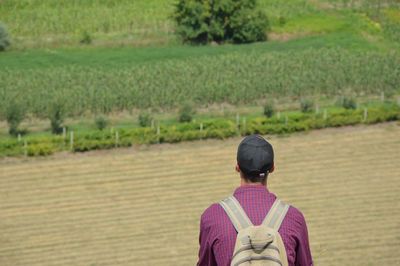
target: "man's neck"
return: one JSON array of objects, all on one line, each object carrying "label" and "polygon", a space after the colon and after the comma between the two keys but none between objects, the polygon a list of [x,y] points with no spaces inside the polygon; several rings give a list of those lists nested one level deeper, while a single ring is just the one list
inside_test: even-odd
[{"label": "man's neck", "polygon": [[266,186],[266,183],[256,182],[252,183],[254,182],[248,182],[248,181],[243,179],[242,177],[241,180],[241,186]]}]

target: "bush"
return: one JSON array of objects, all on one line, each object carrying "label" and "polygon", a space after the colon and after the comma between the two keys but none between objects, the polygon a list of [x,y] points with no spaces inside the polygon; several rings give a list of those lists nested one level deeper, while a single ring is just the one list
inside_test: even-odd
[{"label": "bush", "polygon": [[346,109],[356,109],[357,107],[357,105],[356,101],[352,98],[344,97],[342,101],[342,107],[344,107]]},{"label": "bush", "polygon": [[266,16],[262,11],[258,9],[256,0],[226,0],[222,1],[206,0],[179,0],[175,6],[173,17],[177,25],[176,30],[177,34],[181,37],[184,42],[200,44],[215,42],[220,43],[225,41],[239,43],[245,43],[266,40],[266,32],[269,24]]},{"label": "bush", "polygon": [[264,106],[263,114],[267,117],[270,118],[272,117],[275,111],[274,110],[274,106],[272,102],[267,102]]},{"label": "bush", "polygon": [[300,103],[301,110],[303,113],[312,112],[314,107],[314,102],[310,99],[302,99]]},{"label": "bush", "polygon": [[95,122],[96,128],[100,130],[104,130],[107,127],[108,123],[109,122],[105,116],[99,116],[95,118]]},{"label": "bush", "polygon": [[6,28],[5,25],[0,22],[0,51],[2,51],[6,50],[7,47],[10,46],[10,41],[8,33]]},{"label": "bush", "polygon": [[9,128],[9,134],[15,136],[16,136],[21,133],[21,132],[18,128],[20,124],[23,120],[25,116],[25,108],[21,105],[23,104],[18,104],[15,102],[10,102],[6,108],[5,111],[5,115]]},{"label": "bush", "polygon": [[30,156],[45,156],[50,155],[54,153],[54,149],[51,145],[47,144],[35,144],[33,145],[29,145],[27,151],[27,155]]},{"label": "bush", "polygon": [[138,122],[141,127],[150,127],[152,123],[153,119],[152,115],[151,114],[147,112],[142,112],[144,113],[140,113],[138,117]]},{"label": "bush", "polygon": [[92,43],[92,38],[88,31],[84,31],[82,34],[80,41],[81,44],[87,44],[87,45]]},{"label": "bush", "polygon": [[195,113],[195,111],[192,105],[188,103],[187,103],[183,105],[179,111],[179,122],[191,122]]},{"label": "bush", "polygon": [[48,118],[50,119],[51,125],[51,129],[53,134],[61,134],[63,131],[63,124],[66,114],[66,109],[64,103],[61,101],[54,101],[50,106],[48,112]]}]

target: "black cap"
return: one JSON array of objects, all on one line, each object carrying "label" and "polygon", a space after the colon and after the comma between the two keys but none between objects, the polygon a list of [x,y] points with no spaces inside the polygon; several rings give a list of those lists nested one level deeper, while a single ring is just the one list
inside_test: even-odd
[{"label": "black cap", "polygon": [[237,153],[237,161],[240,169],[246,176],[251,177],[262,177],[272,168],[274,160],[274,154],[272,145],[259,135],[252,135],[245,137],[239,145]]}]

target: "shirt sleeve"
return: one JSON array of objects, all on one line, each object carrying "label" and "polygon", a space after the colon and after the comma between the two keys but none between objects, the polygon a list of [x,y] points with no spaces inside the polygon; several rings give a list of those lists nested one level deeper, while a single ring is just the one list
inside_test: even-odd
[{"label": "shirt sleeve", "polygon": [[207,223],[205,217],[204,219],[205,214],[203,214],[201,218],[200,224],[199,245],[200,243],[199,255],[199,259],[197,265],[200,266],[217,266],[213,250],[213,246],[215,242],[215,238],[214,240],[211,233],[211,227]]},{"label": "shirt sleeve", "polygon": [[295,265],[298,266],[313,266],[313,263],[309,244],[308,231],[307,227],[306,222],[303,215],[301,215],[302,219],[301,223],[301,227],[297,240],[296,256],[296,260]]}]

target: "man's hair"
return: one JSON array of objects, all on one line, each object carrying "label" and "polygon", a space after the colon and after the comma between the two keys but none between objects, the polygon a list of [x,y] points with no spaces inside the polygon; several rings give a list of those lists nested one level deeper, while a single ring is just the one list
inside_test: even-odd
[{"label": "man's hair", "polygon": [[242,176],[244,179],[252,183],[263,183],[267,180],[269,173],[269,171],[265,173],[258,175],[253,175],[244,173],[241,169]]}]

